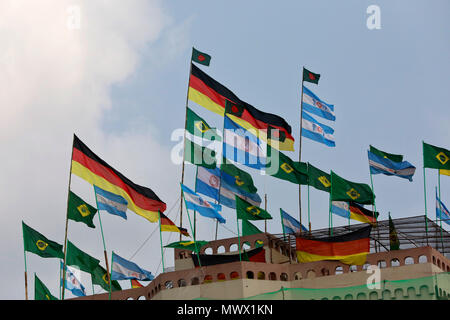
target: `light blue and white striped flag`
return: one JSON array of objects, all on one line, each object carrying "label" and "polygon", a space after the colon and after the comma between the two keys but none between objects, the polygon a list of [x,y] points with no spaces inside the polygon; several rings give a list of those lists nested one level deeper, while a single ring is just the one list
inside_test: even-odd
[{"label": "light blue and white striped flag", "polygon": [[[76,269],[66,265],[66,271],[65,273],[66,277],[64,286],[67,290],[71,291],[73,295],[80,297],[82,296],[86,296],[86,293],[85,288],[78,279],[75,275],[76,274],[80,275],[79,274],[79,270]],[[62,271],[64,267],[64,262],[60,261],[60,267]],[[62,281],[63,272],[61,274],[61,279]]]},{"label": "light blue and white striped flag", "polygon": [[450,213],[449,211],[441,200],[439,199],[437,191],[437,187],[436,189],[436,218],[437,218],[450,225]]},{"label": "light blue and white striped flag", "polygon": [[94,186],[97,200],[98,210],[104,210],[111,214],[119,216],[127,220],[127,216],[126,214],[128,202],[121,196],[107,191],[102,189],[95,185]]},{"label": "light blue and white striped flag", "polygon": [[303,104],[302,106],[303,110],[311,113],[321,117],[328,120],[335,121],[336,117],[334,111],[334,106],[326,103],[319,98],[310,90],[303,85]]},{"label": "light blue and white striped flag", "polygon": [[132,279],[146,281],[150,281],[154,279],[154,277],[150,272],[145,270],[141,268],[136,264],[123,258],[116,254],[117,253],[112,252],[112,267],[111,280],[125,280]]},{"label": "light blue and white striped flag", "polygon": [[[300,233],[300,222],[298,221],[282,209],[280,207],[280,210],[284,232],[290,234],[295,234]],[[302,224],[301,226],[301,230],[305,232],[309,230]]]},{"label": "light blue and white striped flag", "polygon": [[301,135],[312,140],[322,143],[330,147],[335,147],[334,130],[330,127],[321,123],[320,123],[307,113],[303,111],[302,114],[302,133]]}]

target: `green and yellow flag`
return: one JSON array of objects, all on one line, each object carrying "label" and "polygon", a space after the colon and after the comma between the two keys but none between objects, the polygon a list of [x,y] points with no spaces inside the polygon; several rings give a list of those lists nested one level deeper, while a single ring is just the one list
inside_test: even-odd
[{"label": "green and yellow flag", "polygon": [[370,152],[380,157],[389,159],[390,160],[394,162],[402,162],[403,160],[403,155],[393,154],[382,151],[378,149],[377,149],[371,145],[370,146]]},{"label": "green and yellow flag", "polygon": [[48,239],[44,236],[35,230],[28,226],[22,221],[23,236],[24,246],[24,250],[30,252],[34,253],[44,258],[57,258],[64,259],[64,255],[62,250],[63,246],[55,242]]},{"label": "green and yellow flag", "polygon": [[[92,274],[92,284],[95,284],[101,286],[105,291],[109,292],[109,285],[107,271],[102,266],[98,265],[97,265]],[[112,291],[118,291],[122,290],[122,289],[119,283],[115,280],[113,280],[112,283]]]},{"label": "green and yellow flag", "polygon": [[272,219],[272,216],[265,210],[253,205],[237,196],[235,197],[236,201],[236,209],[237,217],[238,219],[247,220],[259,220]]},{"label": "green and yellow flag", "polygon": [[439,147],[434,146],[423,142],[423,156],[424,168],[432,168],[437,169],[450,170],[450,151],[446,149]]},{"label": "green and yellow flag", "polygon": [[244,219],[242,221],[242,236],[246,236],[263,233],[261,230],[260,230],[254,225],[248,221]]},{"label": "green and yellow flag", "polygon": [[331,201],[352,201],[361,204],[374,204],[375,195],[369,185],[361,183],[357,183],[346,180],[340,177],[331,170]]},{"label": "green and yellow flag", "polygon": [[291,182],[295,184],[304,185],[308,185],[307,163],[301,162],[297,162],[292,160],[287,156],[273,148],[268,147],[268,158],[270,161],[270,165],[265,169],[267,174],[277,178]]},{"label": "green and yellow flag", "polygon": [[191,60],[200,64],[207,66],[209,66],[211,58],[211,56],[205,53],[199,51],[194,48],[193,48]]},{"label": "green and yellow flag", "polygon": [[213,169],[217,167],[216,160],[216,152],[213,150],[202,146],[195,143],[188,139],[186,139],[185,144],[185,158],[184,160],[193,164],[211,169]]},{"label": "green and yellow flag", "polygon": [[35,273],[35,283],[34,287],[35,291],[35,300],[59,300],[51,294],[49,290],[44,284],[37,276]]},{"label": "green and yellow flag", "polygon": [[390,213],[389,215],[389,232],[390,248],[391,252],[393,250],[399,250],[400,244],[395,226],[391,218]]},{"label": "green and yellow flag", "polygon": [[230,163],[224,158],[220,168],[222,172],[222,179],[224,180],[229,184],[235,187],[252,194],[256,193],[257,189],[250,174],[238,168],[234,165]]},{"label": "green and yellow flag", "polygon": [[67,248],[66,265],[72,266],[74,265],[79,267],[83,271],[93,274],[98,265],[100,261],[92,257],[86,253],[79,249],[72,243],[68,239],[67,244]]},{"label": "green and yellow flag", "polygon": [[[203,139],[220,141],[221,139],[220,135],[217,130],[210,127],[206,121],[189,108],[187,108],[186,130],[191,136],[195,136],[202,137]],[[194,140],[191,137],[190,140]]]},{"label": "green and yellow flag", "polygon": [[93,219],[97,211],[97,209],[87,203],[73,192],[69,190],[68,211],[68,219],[75,221],[84,223],[91,228],[95,228],[95,225],[93,223]]},{"label": "green and yellow flag", "polygon": [[331,190],[331,175],[315,167],[309,163],[308,164],[308,169],[309,185],[319,190],[321,190],[329,193]]},{"label": "green and yellow flag", "polygon": [[[196,243],[193,241],[180,241],[171,243],[163,247],[168,248],[174,248],[191,251],[195,252],[205,245],[209,243],[208,241],[201,241],[197,240]],[[196,246],[197,244],[197,248],[196,250]]]}]

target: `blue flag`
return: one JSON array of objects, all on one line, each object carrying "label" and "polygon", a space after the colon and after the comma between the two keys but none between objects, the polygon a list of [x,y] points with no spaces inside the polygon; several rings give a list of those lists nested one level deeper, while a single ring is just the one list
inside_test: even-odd
[{"label": "blue flag", "polygon": [[221,223],[225,223],[226,221],[219,213],[221,210],[221,206],[207,201],[203,200],[198,194],[187,187],[181,183],[181,186],[186,204],[187,209],[195,210],[197,212],[201,215],[205,217],[216,219]]},{"label": "blue flag", "polygon": [[375,154],[369,151],[368,150],[368,155],[370,170],[371,174],[383,174],[392,176],[396,176],[407,179],[411,181],[416,169],[416,167],[406,161],[399,162],[395,162],[391,160],[386,157],[382,157]]},{"label": "blue flag", "polygon": [[154,277],[150,272],[145,270],[141,268],[136,264],[121,257],[113,252],[112,253],[112,267],[111,280],[125,280],[132,279],[146,281],[150,281],[154,279]]},{"label": "blue flag", "polygon": [[95,185],[94,186],[97,200],[98,210],[104,210],[111,214],[120,216],[120,217],[127,219],[126,213],[127,209],[128,202],[121,196],[107,191],[102,189]]},{"label": "blue flag", "polygon": [[301,136],[308,138],[317,142],[322,143],[330,147],[335,147],[334,130],[330,127],[326,125],[319,122],[307,113],[303,111],[302,114],[302,131]]},{"label": "blue flag", "polygon": [[311,113],[321,117],[328,120],[335,121],[334,106],[326,103],[319,98],[310,90],[303,85],[303,97],[302,106],[303,110]]},{"label": "blue flag", "polygon": [[436,189],[436,218],[438,218],[444,222],[450,225],[450,212],[438,197],[437,188]]},{"label": "blue flag", "polygon": [[[80,297],[82,296],[86,296],[86,293],[85,288],[78,279],[75,275],[75,273],[77,273],[76,269],[70,267],[66,265],[66,271],[65,273],[66,277],[64,286],[67,290],[71,291],[73,295]],[[61,270],[63,270],[64,264],[61,260],[60,262],[60,266]],[[61,273],[61,278],[63,274],[64,273]]]},{"label": "blue flag", "polygon": [[[284,227],[284,232],[286,233],[293,234],[300,233],[300,222],[298,221],[282,209],[280,208],[281,215],[283,227]],[[305,226],[301,225],[301,230],[304,231],[308,231],[308,230]]]},{"label": "blue flag", "polygon": [[205,195],[214,199],[218,201],[219,199],[219,192],[221,181],[221,173],[219,168],[210,169],[200,166],[197,167],[196,191],[201,194]]}]

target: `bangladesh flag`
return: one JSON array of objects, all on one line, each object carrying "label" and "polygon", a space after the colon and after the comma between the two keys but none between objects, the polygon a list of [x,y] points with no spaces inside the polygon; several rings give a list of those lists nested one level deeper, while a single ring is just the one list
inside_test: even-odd
[{"label": "bangladesh flag", "polygon": [[67,243],[67,248],[66,265],[74,265],[79,267],[83,271],[93,274],[98,265],[100,261],[92,257],[79,249],[68,240]]},{"label": "bangladesh flag", "polygon": [[361,204],[374,204],[375,196],[371,188],[367,184],[351,182],[340,177],[331,170],[331,201],[352,201]]},{"label": "bangladesh flag", "polygon": [[211,169],[216,169],[216,152],[206,147],[201,146],[195,143],[188,139],[186,139],[185,144],[185,156],[184,160],[196,165],[202,166]]},{"label": "bangladesh flag", "polygon": [[253,194],[257,192],[257,189],[254,184],[252,178],[250,174],[238,168],[234,165],[228,162],[224,159],[222,163],[220,168],[222,172],[221,178],[227,182],[228,184],[238,188],[243,191]]},{"label": "bangladesh flag", "polygon": [[35,292],[35,300],[59,300],[51,294],[49,290],[44,284],[37,276],[35,273],[35,286],[34,284]]},{"label": "bangladesh flag", "polygon": [[257,227],[248,221],[244,219],[243,221],[242,219],[242,236],[246,236],[263,233],[262,231],[257,228]]},{"label": "bangladesh flag", "polygon": [[321,190],[329,193],[331,190],[331,175],[315,167],[309,163],[308,164],[308,169],[309,185],[319,190]]},{"label": "bangladesh flag", "polygon": [[219,134],[216,130],[211,128],[204,119],[199,116],[194,112],[191,109],[187,108],[187,112],[186,127],[187,132],[194,136],[203,137],[201,138],[206,139],[211,141],[215,140],[220,142],[221,138]]},{"label": "bangladesh flag", "polygon": [[211,56],[205,53],[199,51],[194,48],[193,47],[192,56],[192,61],[193,61],[206,66],[209,66],[211,58]]},{"label": "bangladesh flag", "polygon": [[68,219],[70,219],[78,222],[82,222],[86,224],[89,228],[95,228],[95,225],[93,223],[93,219],[97,211],[97,209],[87,203],[73,192],[69,190],[68,213]]},{"label": "bangladesh flag", "polygon": [[280,179],[292,182],[292,183],[302,185],[308,185],[307,165],[306,163],[293,161],[289,157],[278,151],[268,146],[268,158],[270,159],[270,163],[266,170],[267,174]]},{"label": "bangladesh flag", "polygon": [[22,221],[23,236],[24,246],[24,250],[30,252],[34,253],[44,258],[57,258],[64,259],[64,255],[62,250],[63,246],[55,242],[48,239],[44,236],[27,225]]},{"label": "bangladesh flag", "polygon": [[305,81],[313,83],[318,84],[320,78],[320,74],[317,74],[310,71],[305,68],[303,68],[303,81]]},{"label": "bangladesh flag", "polygon": [[[201,241],[197,240],[196,242],[192,241],[180,241],[171,243],[163,247],[168,248],[173,248],[191,251],[194,252],[195,252],[205,245],[209,243],[208,241]],[[197,245],[197,250],[196,248]]]},{"label": "bangladesh flag", "polygon": [[[92,283],[101,286],[104,290],[109,292],[109,284],[107,271],[102,266],[98,265],[97,265],[92,274]],[[112,291],[118,291],[122,290],[121,286],[119,284],[116,280],[112,280]]]},{"label": "bangladesh flag", "polygon": [[389,215],[389,232],[390,248],[391,252],[393,250],[399,250],[400,244],[395,226],[391,218],[390,213]]},{"label": "bangladesh flag", "polygon": [[425,168],[431,168],[449,170],[450,168],[450,151],[446,149],[439,147],[434,146],[423,142],[423,160]]},{"label": "bangladesh flag", "polygon": [[377,149],[371,145],[370,146],[370,152],[380,157],[389,159],[394,162],[402,162],[403,160],[403,155],[391,154]]},{"label": "bangladesh flag", "polygon": [[265,210],[253,205],[237,196],[236,197],[236,209],[237,217],[238,219],[247,220],[259,220],[272,219],[271,215]]}]

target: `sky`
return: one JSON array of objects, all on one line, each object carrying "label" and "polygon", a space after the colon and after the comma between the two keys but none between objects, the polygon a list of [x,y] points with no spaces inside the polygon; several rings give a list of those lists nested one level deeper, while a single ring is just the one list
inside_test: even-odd
[{"label": "sky", "polygon": [[[151,188],[167,205],[166,215],[178,224],[181,165],[171,162],[173,149],[179,142],[172,139],[172,133],[184,126],[187,87],[192,46],[211,55],[211,66],[200,68],[234,92],[237,96],[261,110],[279,115],[291,124],[296,150],[285,154],[298,161],[301,73],[303,67],[322,75],[318,85],[305,84],[323,100],[335,106],[336,122],[323,121],[335,129],[336,148],[331,148],[303,137],[301,159],[325,171],[331,170],[348,180],[370,184],[367,150],[370,144],[387,152],[401,154],[417,168],[413,181],[381,175],[372,176],[380,219],[408,217],[424,214],[424,179],[422,167],[422,141],[450,149],[449,113],[450,25],[446,16],[450,8],[449,1],[356,1],[227,1],[137,0],[119,1],[43,0],[39,1],[3,0],[0,4],[0,142],[3,150],[0,187],[2,203],[0,243],[0,272],[5,276],[0,291],[0,299],[24,299],[24,256],[27,266],[29,299],[34,299],[34,272],[58,298],[58,261],[23,253],[21,221],[62,245],[64,240],[72,142],[74,133],[99,156],[134,182]],[[157,275],[162,271],[158,226],[129,211],[127,220],[101,212],[108,256],[111,250]],[[298,187],[292,183],[265,176],[250,168],[240,167],[252,175],[261,197],[267,194],[267,208],[274,218],[266,224],[268,232],[281,233],[279,208],[298,216]],[[96,217],[96,229],[91,229],[80,223],[69,221],[68,238],[82,250],[99,259],[104,267],[102,238]],[[310,219],[313,229],[328,227],[328,194],[310,189]],[[437,183],[437,170],[426,169],[427,215],[434,220],[434,189]],[[219,227],[218,238],[228,238],[236,235],[235,211],[225,208],[222,212],[228,223]],[[95,205],[93,187],[72,175],[70,189]],[[200,216],[198,222],[198,240],[214,240],[215,221]],[[189,106],[212,126],[222,129],[223,118],[189,101]],[[380,10],[380,29],[368,29],[369,5],[377,5]],[[450,178],[443,176],[441,180],[441,196],[444,203],[450,203]],[[302,186],[302,222],[307,223],[307,188]],[[194,188],[194,166],[186,165],[185,184]],[[80,280],[90,295],[93,291],[88,273],[80,273]],[[173,250],[165,249],[165,267],[173,266]],[[178,234],[163,233],[163,245],[178,240]],[[348,223],[344,218],[332,217],[335,226]],[[255,222],[260,229],[264,229],[264,222]],[[182,225],[188,228],[185,212]],[[122,287],[129,288],[129,283],[123,280]]]}]

